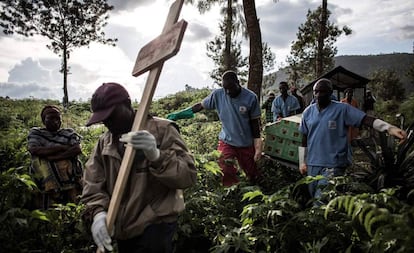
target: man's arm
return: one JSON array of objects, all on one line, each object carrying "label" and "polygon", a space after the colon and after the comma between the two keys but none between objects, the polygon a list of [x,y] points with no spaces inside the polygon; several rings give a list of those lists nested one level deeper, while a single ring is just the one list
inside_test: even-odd
[{"label": "man's arm", "polygon": [[202,110],[203,108],[202,103],[198,103],[190,107],[189,107],[183,110],[176,112],[171,113],[167,115],[167,119],[175,121],[180,119],[184,119],[193,118],[195,113],[196,113]]},{"label": "man's arm", "polygon": [[384,121],[380,119],[367,115],[362,119],[362,124],[369,127],[374,128],[376,131],[383,132],[387,131],[390,135],[394,136],[400,139],[400,143],[404,142],[405,141],[407,137],[407,133],[403,130]]},{"label": "man's arm", "polygon": [[272,106],[271,110],[273,114],[273,120],[275,121],[281,118],[282,118],[282,114],[280,108],[279,110],[278,100],[277,102],[278,98],[277,99],[276,97],[274,101],[273,99]]},{"label": "man's arm", "polygon": [[190,108],[192,108],[192,112],[194,113],[198,113],[199,111],[203,110],[204,106],[203,108],[202,103],[198,103],[194,105]]},{"label": "man's arm", "polygon": [[54,161],[67,159],[75,157],[80,154],[82,153],[80,144],[76,144],[72,146],[66,146],[67,148],[62,152],[57,153],[53,155],[47,156],[46,159]]},{"label": "man's arm", "polygon": [[50,147],[46,147],[38,146],[29,147],[28,150],[32,156],[37,156],[49,160],[53,161],[66,159],[74,157],[80,154],[81,153],[81,149],[80,144],[76,144],[72,146],[66,145],[59,145]]},{"label": "man's arm", "polygon": [[299,101],[295,96],[291,96],[292,100],[292,104],[289,113],[288,111],[289,115],[289,116],[293,115],[297,113],[297,109],[298,110],[301,108],[299,102]]},{"label": "man's arm", "polygon": [[307,158],[307,135],[303,134],[302,135],[302,146],[298,147],[298,152],[299,166],[299,170],[302,175],[305,175],[307,171],[306,156]]},{"label": "man's arm", "polygon": [[255,151],[254,160],[256,161],[260,159],[262,154],[262,149],[263,143],[260,134],[260,118],[256,118],[258,119],[251,119],[250,122],[251,130],[254,143]]}]

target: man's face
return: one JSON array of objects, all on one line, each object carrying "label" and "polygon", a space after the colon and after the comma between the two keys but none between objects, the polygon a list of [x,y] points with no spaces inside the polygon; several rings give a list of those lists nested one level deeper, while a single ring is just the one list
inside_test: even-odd
[{"label": "man's face", "polygon": [[113,135],[120,135],[128,132],[131,130],[132,124],[134,117],[133,118],[134,112],[129,107],[123,104],[119,104],[114,110],[108,118],[103,121],[103,123]]},{"label": "man's face", "polygon": [[353,91],[347,91],[346,96],[348,99],[352,99],[353,95]]},{"label": "man's face", "polygon": [[233,98],[237,97],[240,93],[241,92],[241,88],[238,82],[231,81],[227,80],[223,80],[222,86],[226,93],[228,95],[232,98]]},{"label": "man's face", "polygon": [[279,89],[281,93],[281,94],[286,95],[288,91],[289,87],[288,89],[288,85],[284,84],[281,84],[279,87]]},{"label": "man's face", "polygon": [[318,83],[315,87],[313,91],[314,96],[319,106],[323,108],[330,104],[332,91],[329,86],[325,85],[322,83]]},{"label": "man's face", "polygon": [[61,125],[61,117],[60,113],[54,112],[50,112],[52,113],[47,113],[44,120],[44,124],[47,130],[52,131],[50,132],[55,132],[60,129]]}]

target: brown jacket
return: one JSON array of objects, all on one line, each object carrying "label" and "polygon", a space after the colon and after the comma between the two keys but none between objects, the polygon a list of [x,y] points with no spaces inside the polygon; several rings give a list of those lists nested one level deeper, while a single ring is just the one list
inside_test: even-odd
[{"label": "brown jacket", "polygon": [[[157,161],[151,162],[147,160],[141,151],[137,151],[134,160],[115,223],[114,238],[119,239],[127,239],[140,235],[148,224],[176,221],[179,213],[184,210],[184,201],[181,189],[188,188],[196,183],[196,170],[193,157],[188,150],[178,131],[171,121],[155,118],[149,118],[147,122],[147,130],[154,135],[157,141],[157,146],[160,150],[160,157]],[[117,152],[117,141],[112,141],[112,134],[107,132],[101,136],[88,161],[84,173],[84,186],[81,201],[87,206],[83,217],[87,223],[91,222],[95,214],[101,211],[108,210],[110,200],[122,160],[122,156]]]}]

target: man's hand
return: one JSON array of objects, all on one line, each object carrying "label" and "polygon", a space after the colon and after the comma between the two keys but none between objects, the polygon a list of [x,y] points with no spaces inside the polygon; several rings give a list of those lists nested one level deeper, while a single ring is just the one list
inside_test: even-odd
[{"label": "man's hand", "polygon": [[92,227],[91,225],[91,230],[95,244],[96,244],[100,252],[105,252],[105,249],[109,251],[110,251],[114,250],[111,244],[111,238],[109,235],[106,224],[106,220],[107,212],[103,211],[98,213],[94,216]]},{"label": "man's hand", "polygon": [[406,140],[407,136],[407,133],[403,130],[397,127],[393,126],[392,126],[388,128],[388,133],[391,135],[396,137],[400,139],[400,143],[402,143]]},{"label": "man's hand", "polygon": [[262,156],[262,152],[263,142],[261,138],[255,138],[254,141],[255,152],[254,157],[254,161],[258,161],[261,157]]},{"label": "man's hand", "polygon": [[193,118],[194,116],[194,112],[192,111],[192,107],[189,107],[189,108],[176,112],[171,113],[167,115],[167,119],[175,121],[181,119]]},{"label": "man's hand", "polygon": [[153,161],[157,160],[160,156],[160,152],[158,148],[157,147],[156,139],[155,138],[152,134],[145,130],[142,130],[134,132],[130,132],[121,136],[120,141],[123,142],[127,143],[127,145],[131,145],[134,149],[142,150],[147,158],[148,160]]},{"label": "man's hand", "polygon": [[299,170],[302,175],[305,175],[307,172],[307,166],[306,162],[307,152],[307,147],[298,146],[298,154],[299,166]]},{"label": "man's hand", "polygon": [[307,171],[307,165],[305,164],[301,164],[299,168],[299,170],[302,175],[306,175]]}]

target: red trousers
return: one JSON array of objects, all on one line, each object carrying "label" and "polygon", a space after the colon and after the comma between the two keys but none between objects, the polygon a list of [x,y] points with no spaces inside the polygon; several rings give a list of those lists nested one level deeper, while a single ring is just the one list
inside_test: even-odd
[{"label": "red trousers", "polygon": [[222,182],[223,186],[227,187],[238,183],[239,181],[237,174],[236,159],[241,169],[246,173],[249,180],[253,182],[257,180],[260,175],[260,173],[257,168],[254,159],[255,149],[253,145],[249,147],[237,147],[227,144],[220,140],[217,148],[222,154],[219,159],[218,163],[223,173]]}]

